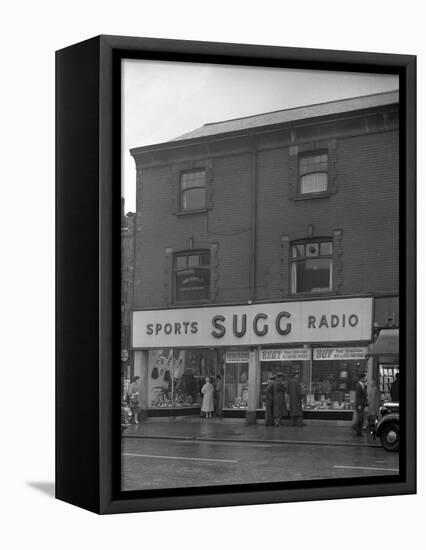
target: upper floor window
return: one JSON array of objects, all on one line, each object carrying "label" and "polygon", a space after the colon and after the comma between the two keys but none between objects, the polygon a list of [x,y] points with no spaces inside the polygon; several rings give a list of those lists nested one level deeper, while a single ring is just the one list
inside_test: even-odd
[{"label": "upper floor window", "polygon": [[302,293],[315,293],[332,291],[333,255],[333,245],[332,241],[322,240],[293,244],[291,245],[291,290],[293,294]]},{"label": "upper floor window", "polygon": [[189,252],[177,253],[174,257],[174,278],[175,302],[181,302],[204,301],[210,299],[210,251],[191,251]]},{"label": "upper floor window", "polygon": [[300,155],[299,158],[299,195],[325,193],[328,189],[328,153],[324,151]]},{"label": "upper floor window", "polygon": [[202,169],[200,170],[195,170],[182,173],[180,177],[180,207],[181,211],[205,210],[206,206],[206,171]]}]

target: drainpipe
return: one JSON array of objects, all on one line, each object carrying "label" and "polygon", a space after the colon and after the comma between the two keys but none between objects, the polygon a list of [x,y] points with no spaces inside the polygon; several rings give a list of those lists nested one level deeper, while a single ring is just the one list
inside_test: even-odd
[{"label": "drainpipe", "polygon": [[250,245],[251,251],[250,286],[250,301],[254,303],[256,296],[256,230],[257,232],[256,223],[256,214],[257,206],[256,202],[257,194],[257,152],[254,147],[252,157],[252,171],[251,194],[251,241]]},{"label": "drainpipe", "polygon": [[[253,146],[252,161],[251,201],[251,218],[250,247],[251,257],[250,280],[250,302],[254,302],[256,297],[256,205],[257,169],[257,152],[254,144]],[[246,414],[246,424],[256,424],[256,411],[258,404],[258,393],[260,386],[260,375],[259,348],[250,348],[249,353],[249,371],[248,404]]]}]

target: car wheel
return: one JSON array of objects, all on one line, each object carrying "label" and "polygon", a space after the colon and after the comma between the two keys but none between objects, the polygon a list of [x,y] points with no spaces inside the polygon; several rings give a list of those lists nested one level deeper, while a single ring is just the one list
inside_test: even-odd
[{"label": "car wheel", "polygon": [[399,450],[399,438],[400,440],[399,431],[399,425],[395,423],[390,423],[384,427],[381,433],[380,437],[382,445],[385,450],[395,452]]}]

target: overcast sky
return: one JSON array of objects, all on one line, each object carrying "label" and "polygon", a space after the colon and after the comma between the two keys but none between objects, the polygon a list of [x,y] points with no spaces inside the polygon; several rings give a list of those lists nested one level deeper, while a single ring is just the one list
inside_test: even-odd
[{"label": "overcast sky", "polygon": [[382,75],[284,69],[136,60],[123,60],[122,97],[123,127],[122,192],[125,198],[125,211],[135,211],[135,185],[136,179],[135,164],[129,152],[130,148],[164,142],[201,126],[205,123],[241,117],[304,105],[398,89],[398,78],[393,75]]}]

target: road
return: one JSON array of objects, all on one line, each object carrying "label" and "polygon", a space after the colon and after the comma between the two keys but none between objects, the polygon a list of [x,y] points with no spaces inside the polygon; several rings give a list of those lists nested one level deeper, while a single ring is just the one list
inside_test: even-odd
[{"label": "road", "polygon": [[388,453],[380,447],[295,444],[232,442],[129,438],[122,438],[122,490],[154,489],[283,481],[291,481],[385,475],[398,475],[398,453]]}]

